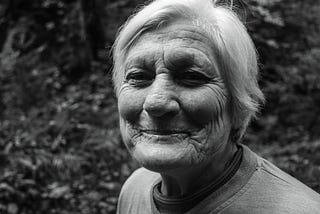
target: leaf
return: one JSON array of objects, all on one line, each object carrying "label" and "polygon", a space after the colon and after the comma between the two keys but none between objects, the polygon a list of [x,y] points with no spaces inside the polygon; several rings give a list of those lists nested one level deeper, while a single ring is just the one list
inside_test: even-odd
[{"label": "leaf", "polygon": [[7,208],[7,212],[10,214],[17,214],[19,210],[17,204],[13,203],[10,203]]},{"label": "leaf", "polygon": [[15,191],[15,189],[8,184],[6,183],[0,183],[0,192],[6,191],[10,193],[14,193]]},{"label": "leaf", "polygon": [[117,182],[100,182],[99,185],[102,189],[103,188],[107,190],[114,190],[118,188],[119,187],[119,183]]},{"label": "leaf", "polygon": [[51,190],[51,191],[48,196],[50,198],[56,199],[61,198],[66,195],[70,193],[70,187],[68,186],[60,186],[62,187],[57,187]]},{"label": "leaf", "polygon": [[33,171],[37,169],[37,166],[32,163],[31,159],[27,158],[19,158],[18,162],[25,167]]}]

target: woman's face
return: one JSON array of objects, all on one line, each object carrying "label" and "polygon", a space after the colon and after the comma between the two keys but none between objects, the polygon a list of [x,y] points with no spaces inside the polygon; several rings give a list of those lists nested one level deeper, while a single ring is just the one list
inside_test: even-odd
[{"label": "woman's face", "polygon": [[167,170],[189,168],[197,165],[206,163],[218,152],[219,148],[228,142],[230,131],[230,119],[227,109],[227,91],[216,65],[214,56],[215,50],[210,40],[195,27],[186,23],[179,22],[158,30],[143,34],[129,51],[125,60],[123,73],[119,75],[121,79],[115,84],[120,84],[118,95],[118,106],[120,117],[120,128],[123,139],[132,156],[144,167],[154,171],[162,172]]}]

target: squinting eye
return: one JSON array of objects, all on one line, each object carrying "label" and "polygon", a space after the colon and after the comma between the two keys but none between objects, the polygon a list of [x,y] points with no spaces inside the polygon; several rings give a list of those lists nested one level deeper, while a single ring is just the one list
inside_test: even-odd
[{"label": "squinting eye", "polygon": [[152,83],[154,76],[149,72],[141,70],[142,71],[132,71],[127,74],[125,78],[125,82],[126,82],[131,85],[139,87],[144,87]]},{"label": "squinting eye", "polygon": [[195,87],[200,86],[204,84],[209,83],[211,80],[212,79],[199,72],[195,71],[187,71],[189,72],[184,72],[176,76],[176,80],[179,84],[184,85],[190,87]]}]

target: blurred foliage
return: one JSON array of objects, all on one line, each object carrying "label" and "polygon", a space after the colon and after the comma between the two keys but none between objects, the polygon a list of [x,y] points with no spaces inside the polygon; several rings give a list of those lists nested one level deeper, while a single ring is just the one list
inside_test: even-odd
[{"label": "blurred foliage", "polygon": [[[118,194],[122,183],[136,166],[130,158],[122,144],[118,128],[116,101],[114,97],[109,72],[112,65],[109,52],[118,28],[132,12],[137,5],[143,5],[143,0],[95,0],[91,1],[79,0],[37,0],[33,1],[13,0],[1,0],[0,5],[0,166],[0,213],[18,214],[57,213],[114,213]],[[311,0],[249,0],[235,2],[235,8],[242,16],[256,44],[260,57],[261,79],[260,83],[267,97],[267,103],[258,120],[253,122],[245,139],[246,144],[288,172],[320,192],[320,139],[320,63],[320,2]]]}]

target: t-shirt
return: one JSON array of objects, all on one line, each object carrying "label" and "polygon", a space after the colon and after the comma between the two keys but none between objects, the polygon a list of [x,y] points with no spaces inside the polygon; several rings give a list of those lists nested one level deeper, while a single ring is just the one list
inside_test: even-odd
[{"label": "t-shirt", "polygon": [[180,214],[184,213],[188,211],[222,186],[236,173],[240,166],[242,160],[243,150],[240,145],[237,151],[222,173],[216,178],[210,181],[211,182],[200,188],[197,191],[190,194],[175,196],[168,196],[161,193],[161,187],[162,183],[160,182],[154,186],[153,193],[153,200],[157,208],[161,213]]},{"label": "t-shirt", "polygon": [[[260,157],[242,144],[243,154],[242,161],[238,170],[233,176],[218,189],[213,192],[207,197],[188,211],[187,214],[213,214],[215,213],[228,214],[311,214],[320,213],[320,195],[288,174],[284,172],[268,161]],[[160,174],[148,170],[144,168],[140,168],[135,171],[127,180],[123,186],[119,197],[117,211],[118,214],[160,214],[155,205],[153,198],[153,189],[161,180]]]}]

